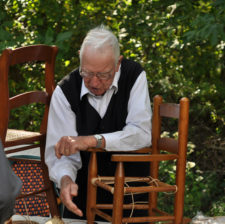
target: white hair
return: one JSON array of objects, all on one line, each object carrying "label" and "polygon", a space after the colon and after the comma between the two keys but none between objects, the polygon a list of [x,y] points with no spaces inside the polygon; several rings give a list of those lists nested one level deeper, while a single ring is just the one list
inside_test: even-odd
[{"label": "white hair", "polygon": [[109,49],[109,46],[114,54],[115,64],[116,65],[119,59],[120,53],[119,43],[117,37],[108,29],[103,25],[101,25],[91,30],[87,33],[87,34],[81,46],[80,51],[80,64],[82,64],[82,58],[85,47],[90,46],[88,47],[92,47],[97,50],[103,52]]}]

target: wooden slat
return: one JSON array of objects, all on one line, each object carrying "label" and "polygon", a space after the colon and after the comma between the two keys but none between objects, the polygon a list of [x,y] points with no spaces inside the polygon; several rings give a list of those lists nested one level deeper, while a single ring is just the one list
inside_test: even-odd
[{"label": "wooden slat", "polygon": [[97,215],[98,215],[105,219],[111,223],[112,223],[112,217],[104,212],[98,209],[93,209]]},{"label": "wooden slat", "polygon": [[[142,154],[147,153],[145,154],[153,152],[152,151],[152,147],[144,147],[146,148],[137,149],[139,150],[125,151],[116,151],[117,154],[117,152],[122,153],[127,153],[125,154],[129,153],[127,154],[131,153],[135,153],[139,154],[140,153]],[[104,149],[98,148],[90,148],[86,150],[89,152],[108,152]]]},{"label": "wooden slat", "polygon": [[15,96],[11,98],[10,97],[9,104],[10,110],[16,108],[21,107],[19,106],[27,105],[33,103],[38,103],[49,104],[50,100],[50,98],[47,93],[48,92],[38,91],[31,91],[29,92],[23,93]]},{"label": "wooden slat", "polygon": [[179,116],[179,112],[180,106],[179,104],[167,103],[163,103],[165,104],[161,104],[160,107],[160,116],[173,118],[177,118],[178,120]]},{"label": "wooden slat", "polygon": [[106,152],[106,150],[105,149],[97,148],[88,148],[87,151],[90,152]]},{"label": "wooden slat", "polygon": [[39,44],[41,45],[36,45],[18,48],[12,51],[10,65],[14,65],[20,63],[36,61],[51,61],[52,59],[52,57],[51,57],[53,53],[52,53],[54,49],[49,47],[50,46],[43,45]]},{"label": "wooden slat", "polygon": [[133,155],[127,154],[113,154],[111,158],[112,161],[117,162],[145,162],[158,161],[169,160],[173,160],[178,158],[178,155],[174,154],[161,154],[145,155],[141,155],[131,154]]},{"label": "wooden slat", "polygon": [[169,215],[167,216],[156,216],[140,217],[130,217],[124,218],[122,219],[122,223],[143,223],[147,222],[166,221],[170,221],[174,220],[174,216]]},{"label": "wooden slat", "polygon": [[39,194],[47,191],[49,188],[45,187],[45,188],[40,189],[42,190],[35,191],[25,194],[21,194],[15,199],[18,199],[26,197],[30,197],[30,196]]},{"label": "wooden slat", "polygon": [[9,149],[5,150],[5,154],[8,154],[17,152],[24,151],[35,148],[39,148],[40,146],[40,144],[34,144],[26,146],[15,148],[17,149]]},{"label": "wooden slat", "polygon": [[114,187],[113,187],[109,185],[104,183],[104,182],[97,180],[94,181],[95,185],[96,185],[102,188],[103,189],[108,191],[113,194],[114,192]]},{"label": "wooden slat", "polygon": [[[150,208],[149,207],[148,203],[145,204],[143,203],[139,204],[125,204],[123,205],[123,209],[127,210],[132,209],[142,210],[146,210]],[[113,205],[111,204],[97,204],[96,207],[98,209],[108,209],[108,210],[113,208]]]},{"label": "wooden slat", "polygon": [[177,189],[178,188],[174,185],[170,185],[166,186],[154,186],[138,187],[126,187],[125,189],[125,193],[137,193],[154,192],[175,192]]}]

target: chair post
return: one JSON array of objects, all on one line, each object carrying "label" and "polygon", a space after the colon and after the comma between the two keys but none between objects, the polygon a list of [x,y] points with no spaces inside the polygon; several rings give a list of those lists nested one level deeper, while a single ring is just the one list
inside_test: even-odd
[{"label": "chair post", "polygon": [[114,195],[113,200],[113,206],[112,223],[115,224],[120,224],[122,223],[123,211],[124,193],[124,181],[125,177],[124,170],[124,166],[123,162],[118,162],[115,175]]},{"label": "chair post", "polygon": [[[160,105],[162,102],[162,97],[158,95],[157,94],[154,98],[153,118],[152,123],[153,121],[152,128],[153,126],[152,133],[152,154],[156,154],[159,153],[158,150],[158,140],[160,137],[161,126],[160,109]],[[154,215],[153,209],[157,207],[157,192],[150,192],[149,195],[149,215],[152,216]],[[155,162],[157,161],[153,162],[152,161],[150,168],[150,176],[155,179],[158,179],[158,172],[159,162]]]},{"label": "chair post", "polygon": [[97,177],[97,157],[96,152],[91,152],[91,154],[88,169],[88,179],[87,196],[87,206],[86,210],[87,222],[89,224],[93,223],[95,218],[95,211],[92,209],[96,207],[97,189],[97,187],[93,184],[92,183],[92,179]]},{"label": "chair post", "polygon": [[54,46],[53,46],[51,50],[53,51],[52,57],[46,62],[45,67],[45,82],[46,90],[51,96],[55,88],[54,72],[55,66],[55,62],[58,51],[58,47]]},{"label": "chair post", "polygon": [[8,81],[8,76],[7,76],[9,69],[9,59],[11,50],[5,49],[7,50],[4,50],[0,58],[0,91],[1,101],[0,120],[0,137],[2,141],[2,144],[5,145],[5,140],[8,126],[9,114],[9,103],[8,98],[9,100]]},{"label": "chair post", "polygon": [[44,137],[40,142],[41,164],[43,175],[44,182],[46,189],[47,187],[46,195],[47,201],[49,205],[49,207],[50,213],[52,217],[57,216],[55,217],[60,217],[59,207],[58,206],[57,202],[56,195],[53,182],[49,179],[49,174],[47,166],[45,163],[44,155],[45,149],[45,144],[46,138]]},{"label": "chair post", "polygon": [[41,133],[45,133],[47,129],[47,123],[49,110],[50,104],[50,100],[52,95],[55,88],[54,72],[55,66],[55,62],[58,51],[58,47],[54,46],[53,46],[51,50],[52,51],[53,51],[52,57],[47,61],[46,60],[45,67],[45,82],[46,92],[48,93],[49,99],[49,104],[47,104],[45,105],[45,109],[42,122],[41,124],[40,131]]},{"label": "chair post", "polygon": [[174,214],[175,218],[174,223],[177,224],[182,223],[183,218],[184,202],[185,179],[186,163],[187,142],[188,131],[189,117],[189,99],[184,97],[180,100],[180,110],[179,123],[179,127],[178,127],[180,135],[178,137],[179,150],[178,155],[179,153],[179,159],[176,163],[180,163],[180,167],[177,171],[177,176],[176,183],[178,191],[176,192],[174,210]]}]

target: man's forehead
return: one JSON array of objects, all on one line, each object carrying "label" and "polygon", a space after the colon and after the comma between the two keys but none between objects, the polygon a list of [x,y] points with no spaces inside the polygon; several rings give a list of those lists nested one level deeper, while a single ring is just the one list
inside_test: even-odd
[{"label": "man's forehead", "polygon": [[85,46],[83,51],[83,55],[90,54],[94,55],[98,55],[111,56],[111,57],[114,56],[114,52],[112,48],[113,47],[109,45],[97,46],[88,45],[86,46]]},{"label": "man's forehead", "polygon": [[111,51],[107,50],[104,52],[99,51],[90,49],[88,49],[83,53],[81,63],[82,66],[87,65],[91,65],[95,66],[100,65],[109,65],[114,64],[115,60],[114,55]]}]

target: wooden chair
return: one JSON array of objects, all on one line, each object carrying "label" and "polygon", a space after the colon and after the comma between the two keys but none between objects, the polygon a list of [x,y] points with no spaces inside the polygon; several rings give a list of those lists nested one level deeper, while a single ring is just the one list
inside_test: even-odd
[{"label": "wooden chair", "polygon": [[[189,115],[189,100],[186,98],[182,98],[179,104],[167,103],[163,103],[162,97],[157,95],[154,98],[152,130],[152,148],[146,148],[124,154],[112,154],[111,161],[118,163],[114,177],[104,177],[98,176],[97,164],[96,153],[105,153],[100,149],[90,149],[91,155],[89,166],[88,185],[87,208],[87,219],[89,224],[93,223],[96,214],[108,221],[114,224],[129,223],[153,223],[162,221],[162,222],[178,224],[187,223],[191,220],[183,218],[185,182],[186,154],[187,146]],[[126,162],[146,162],[151,164],[148,177],[126,177],[124,167]],[[175,174],[176,176],[176,182],[172,184],[165,183],[160,180],[159,171],[159,163],[163,161],[172,161],[175,160],[176,168]],[[161,134],[161,121],[163,117],[178,119],[178,139],[162,137]],[[173,215],[159,209],[157,205],[157,197],[159,192],[169,192],[174,198],[174,203],[170,205],[174,207]],[[138,204],[134,203],[130,204],[124,204],[124,195],[129,194],[144,193],[148,192],[147,202]],[[103,189],[113,194],[113,204],[100,204],[96,203],[97,193],[97,188]],[[145,217],[123,217],[123,212],[125,208],[130,210],[137,209],[141,210],[143,209],[149,211]],[[143,186],[129,186],[132,181],[137,182],[144,182]],[[103,210],[106,209],[112,209],[112,215],[110,215]]]},{"label": "wooden chair", "polygon": [[[19,198],[23,197],[27,197],[45,192],[49,206],[49,209],[52,216],[59,216],[59,213],[53,184],[49,179],[47,166],[45,164],[44,157],[46,133],[49,105],[51,96],[55,87],[54,76],[55,61],[58,50],[57,46],[37,45],[33,45],[31,46],[18,48],[14,50],[6,49],[2,52],[0,59],[0,93],[1,99],[0,122],[0,137],[2,140],[4,147],[10,147],[10,150],[5,151],[6,154],[18,152],[34,148],[40,148],[40,161],[43,172],[44,184],[44,188],[40,190],[31,193],[20,195]],[[25,63],[30,63],[32,62],[36,64],[40,62],[45,64],[45,68],[44,76],[45,82],[44,91],[35,91],[25,92],[9,98],[9,86],[8,84],[10,76],[11,67],[18,64],[21,66]],[[45,107],[44,114],[39,132],[33,132],[24,130],[8,129],[8,125],[10,118],[10,111],[14,109],[26,105],[33,103],[42,103]],[[17,160],[20,158],[13,157],[9,159]]]}]

